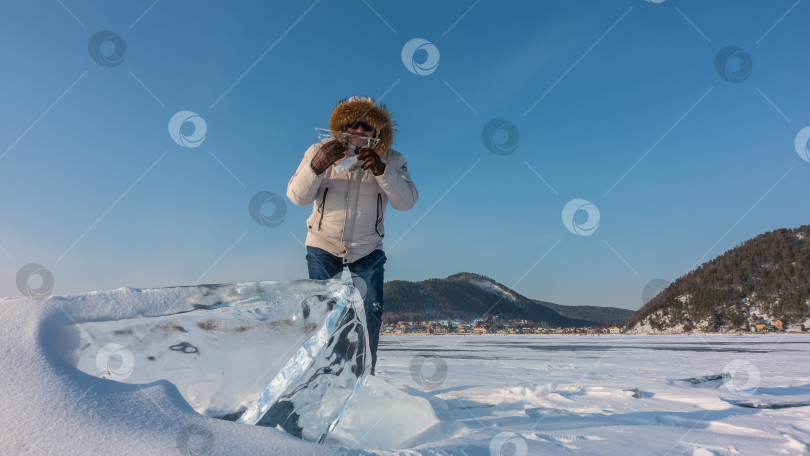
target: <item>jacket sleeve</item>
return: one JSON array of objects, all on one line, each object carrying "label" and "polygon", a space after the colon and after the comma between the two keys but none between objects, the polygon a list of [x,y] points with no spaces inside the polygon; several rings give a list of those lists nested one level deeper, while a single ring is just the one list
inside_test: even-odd
[{"label": "jacket sleeve", "polygon": [[311,166],[311,162],[320,147],[320,144],[313,144],[306,152],[297,170],[288,183],[287,192],[287,197],[295,204],[299,206],[304,206],[313,203],[316,197],[323,175],[316,175]]},{"label": "jacket sleeve", "polygon": [[377,182],[386,194],[394,209],[405,211],[411,209],[418,199],[418,192],[412,180],[407,168],[407,163],[401,154],[395,152],[389,154],[390,160],[386,165],[385,172],[381,175],[376,177]]}]

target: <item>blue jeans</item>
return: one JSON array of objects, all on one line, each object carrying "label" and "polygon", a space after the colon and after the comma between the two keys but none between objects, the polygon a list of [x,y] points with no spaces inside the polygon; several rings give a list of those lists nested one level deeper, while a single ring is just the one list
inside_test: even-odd
[{"label": "blue jeans", "polygon": [[[366,256],[352,263],[347,264],[354,283],[364,295],[364,303],[372,362],[372,369],[376,366],[377,354],[382,315],[384,311],[383,294],[383,287],[384,265],[386,261],[386,256],[382,250],[376,250]],[[343,271],[344,265],[342,259],[318,248],[307,246],[307,253],[306,257],[310,279],[319,280],[324,280],[333,278]],[[357,276],[365,283],[365,291],[362,283],[358,283]]]}]

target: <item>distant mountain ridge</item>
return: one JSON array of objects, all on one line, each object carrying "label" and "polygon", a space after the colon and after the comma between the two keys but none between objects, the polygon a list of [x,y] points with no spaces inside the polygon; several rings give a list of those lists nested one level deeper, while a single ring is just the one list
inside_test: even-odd
[{"label": "distant mountain ridge", "polygon": [[557,312],[564,317],[577,318],[587,320],[599,325],[621,325],[636,312],[632,310],[612,307],[590,306],[575,306],[563,305],[542,301],[535,301]]},{"label": "distant mountain ridge", "polygon": [[783,228],[756,236],[679,278],[637,311],[626,323],[630,331],[640,333],[706,331],[716,331],[723,327],[747,330],[758,322],[774,324],[799,324],[807,320],[810,308],[810,224],[793,229]]},{"label": "distant mountain ridge", "polygon": [[469,320],[491,316],[497,316],[502,319],[531,321],[545,327],[576,327],[621,324],[634,312],[624,309],[589,306],[566,306],[528,298],[490,278],[479,274],[463,272],[441,279],[436,278],[415,282],[397,280],[384,283],[385,307],[384,322],[437,320],[450,319]]}]

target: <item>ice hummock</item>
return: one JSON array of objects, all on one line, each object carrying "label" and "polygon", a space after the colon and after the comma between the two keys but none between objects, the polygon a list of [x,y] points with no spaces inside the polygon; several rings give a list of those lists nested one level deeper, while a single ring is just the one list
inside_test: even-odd
[{"label": "ice hummock", "polygon": [[371,366],[362,299],[358,290],[350,284],[335,280],[320,281],[303,280],[290,282],[258,282],[182,287],[161,294],[173,297],[163,310],[139,317],[116,320],[78,322],[70,326],[80,339],[77,348],[66,356],[78,369],[88,374],[128,383],[144,384],[162,380],[171,381],[196,411],[204,415],[281,428],[300,438],[320,443],[333,430],[366,379]]}]

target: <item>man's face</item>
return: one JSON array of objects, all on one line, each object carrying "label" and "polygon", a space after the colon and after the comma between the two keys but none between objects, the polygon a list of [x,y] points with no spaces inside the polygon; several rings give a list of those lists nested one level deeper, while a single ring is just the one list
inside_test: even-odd
[{"label": "man's face", "polygon": [[349,142],[356,147],[364,147],[367,145],[367,141],[362,138],[372,137],[374,133],[373,127],[362,121],[356,121],[346,126],[344,131],[351,135],[349,141]]}]

